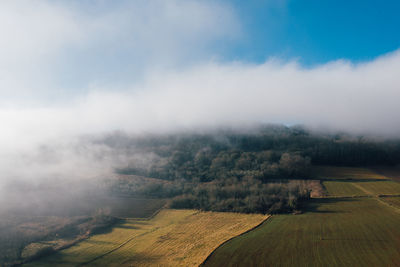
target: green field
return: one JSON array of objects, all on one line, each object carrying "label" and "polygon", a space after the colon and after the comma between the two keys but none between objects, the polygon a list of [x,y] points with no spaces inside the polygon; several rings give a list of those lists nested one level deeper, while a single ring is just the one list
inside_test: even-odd
[{"label": "green field", "polygon": [[337,179],[352,180],[384,180],[389,178],[372,170],[367,168],[347,167],[322,166],[315,166],[312,171],[313,175],[318,179],[322,179],[333,180]]},{"label": "green field", "polygon": [[275,215],[257,229],[229,241],[213,252],[205,263],[206,266],[236,266],[241,265],[255,266],[261,264],[265,266],[400,266],[400,197],[377,197],[381,195],[400,195],[400,184],[370,170],[361,168],[329,167],[316,167],[314,174],[318,173],[326,190],[324,198],[313,199],[307,204],[305,213],[300,215]]},{"label": "green field", "polygon": [[350,182],[346,181],[342,182],[338,181],[323,181],[322,183],[326,190],[326,197],[343,197],[366,196],[389,195],[400,195],[400,183],[388,180],[387,181],[357,182]]},{"label": "green field", "polygon": [[398,165],[396,166],[375,166],[373,169],[377,172],[393,180],[400,181],[400,166]]},{"label": "green field", "polygon": [[368,194],[355,186],[350,182],[330,181],[323,181],[323,186],[325,187],[326,191],[326,195],[329,197],[346,197],[361,196],[365,196]]},{"label": "green field", "polygon": [[360,182],[356,183],[357,186],[364,191],[374,195],[399,195],[400,193],[400,183],[393,181],[376,181],[372,182]]},{"label": "green field", "polygon": [[379,198],[383,201],[393,206],[398,208],[399,210],[400,208],[400,197],[382,197],[384,198]]},{"label": "green field", "polygon": [[206,266],[258,266],[261,262],[265,266],[400,266],[400,215],[392,208],[381,204],[374,198],[354,198],[352,199],[318,199],[309,204],[309,211],[300,215],[277,215],[272,217],[260,227],[255,230],[234,239],[217,249],[206,262]]},{"label": "green field", "polygon": [[100,203],[98,205],[104,209],[109,210],[110,215],[121,218],[146,218],[152,216],[154,212],[158,210],[164,206],[166,201],[162,199],[151,199],[120,197],[110,197],[98,202]]},{"label": "green field", "polygon": [[233,213],[203,212],[192,210],[162,210],[153,218],[149,220],[129,219],[113,228],[108,232],[92,236],[76,245],[40,260],[30,263],[25,266],[75,266],[79,265],[94,266],[197,266],[216,248],[223,242],[261,223],[267,216],[256,214],[252,215]]}]

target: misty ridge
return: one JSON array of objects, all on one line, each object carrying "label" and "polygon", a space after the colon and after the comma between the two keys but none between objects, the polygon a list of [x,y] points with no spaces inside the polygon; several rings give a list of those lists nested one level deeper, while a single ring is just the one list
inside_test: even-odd
[{"label": "misty ridge", "polygon": [[[399,154],[400,144],[398,139],[356,135],[341,133],[315,131],[301,126],[284,126],[279,124],[255,126],[244,128],[228,128],[179,131],[159,134],[130,134],[121,131],[95,136],[83,136],[64,142],[43,144],[36,148],[8,158],[11,163],[2,165],[1,192],[1,200],[0,211],[5,212],[40,214],[45,215],[71,213],[75,209],[78,214],[93,212],[86,203],[105,196],[116,195],[138,195],[148,197],[174,197],[179,195],[179,188],[170,188],[165,190],[178,190],[174,193],[166,193],[160,185],[159,180],[172,181],[181,186],[191,183],[205,183],[233,179],[230,184],[246,179],[254,180],[262,183],[285,179],[312,179],[311,165],[332,165],[365,166],[386,164],[395,165],[400,162]],[[134,175],[157,179],[152,182],[132,184],[128,181],[121,183],[119,175]],[[83,211],[79,211],[80,205]]]},{"label": "misty ridge", "polygon": [[[140,134],[120,131],[62,139],[14,151],[1,163],[2,174],[0,188],[0,233],[0,249],[2,262],[9,264],[28,261],[40,256],[57,251],[76,243],[124,218],[147,214],[149,204],[153,211],[162,207],[248,213],[301,213],[305,200],[323,195],[324,191],[319,180],[314,180],[313,165],[354,166],[395,165],[400,163],[400,139],[368,135],[363,136],[338,132],[316,130],[302,126],[287,126],[279,124],[254,124],[243,127],[223,127]],[[29,245],[40,242],[53,242],[51,246],[27,256]]]}]

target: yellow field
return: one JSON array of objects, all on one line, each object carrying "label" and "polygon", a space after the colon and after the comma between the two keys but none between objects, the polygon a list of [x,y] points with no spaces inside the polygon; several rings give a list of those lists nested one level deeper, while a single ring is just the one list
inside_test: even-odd
[{"label": "yellow field", "polygon": [[163,210],[150,220],[129,219],[113,228],[110,232],[96,235],[74,246],[32,263],[26,266],[74,266],[78,265],[93,266],[173,266],[197,266],[217,247],[223,242],[252,228],[264,221],[268,216],[256,214],[250,215],[233,213],[203,212],[192,210]]}]

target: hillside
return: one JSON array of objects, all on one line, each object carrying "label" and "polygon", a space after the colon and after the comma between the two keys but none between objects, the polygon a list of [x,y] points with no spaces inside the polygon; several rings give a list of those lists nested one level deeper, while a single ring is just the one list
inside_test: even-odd
[{"label": "hillside", "polygon": [[259,215],[249,215],[232,213],[201,212],[194,210],[166,210],[160,212],[154,217],[148,220],[138,219],[128,219],[117,225],[105,233],[92,236],[88,239],[70,248],[24,266],[75,266],[79,265],[94,266],[197,266],[219,245],[223,242],[248,230],[264,221],[269,216]]},{"label": "hillside", "polygon": [[[322,168],[324,174],[319,178],[323,179],[329,174],[328,180],[322,182],[327,188],[327,197],[311,199],[305,208],[304,214],[296,215],[274,215],[260,227],[253,231],[232,240],[217,249],[205,262],[204,266],[219,266],[256,265],[262,262],[267,265],[274,266],[393,266],[399,266],[400,262],[400,208],[397,197],[400,193],[400,184],[370,170],[353,168]],[[335,177],[339,181],[332,181]]]}]

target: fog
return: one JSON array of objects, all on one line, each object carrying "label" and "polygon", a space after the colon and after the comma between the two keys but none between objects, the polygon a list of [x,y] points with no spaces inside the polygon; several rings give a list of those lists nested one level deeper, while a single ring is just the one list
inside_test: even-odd
[{"label": "fog", "polygon": [[35,107],[1,108],[0,113],[3,129],[0,135],[2,147],[12,149],[19,147],[23,148],[33,144],[46,144],[48,140],[57,140],[89,134],[105,133],[116,130],[121,130],[133,133],[166,132],[183,129],[210,128],[223,125],[240,127],[249,123],[270,123],[303,124],[315,127],[325,127],[357,133],[379,134],[397,136],[400,129],[397,116],[400,110],[398,103],[400,92],[397,87],[400,82],[397,73],[400,66],[400,53],[396,52],[372,61],[355,65],[345,61],[333,62],[310,69],[305,69],[295,63],[282,63],[271,60],[259,65],[236,63],[225,64],[211,63],[176,72],[151,72],[143,83],[123,91],[114,91],[103,88],[95,89],[71,102],[57,106]]},{"label": "fog", "polygon": [[[340,130],[358,134],[371,134],[398,138],[400,131],[399,115],[400,83],[400,51],[395,51],[366,62],[354,63],[345,59],[314,66],[303,66],[295,60],[268,58],[262,63],[229,60],[219,56],[223,46],[246,37],[235,8],[224,2],[200,1],[177,1],[122,1],[112,7],[100,0],[93,8],[83,4],[72,4],[68,1],[3,1],[0,6],[0,119],[2,126],[0,133],[0,189],[3,199],[35,188],[50,181],[76,192],[83,188],[84,182],[112,175],[113,169],[130,159],[135,154],[128,155],[101,144],[91,142],[93,138],[117,131],[138,135],[152,133],[167,133],[186,130],[192,131],[225,127],[243,128],[260,123],[303,124],[316,129]],[[73,186],[73,182],[78,182],[82,187]]]}]

